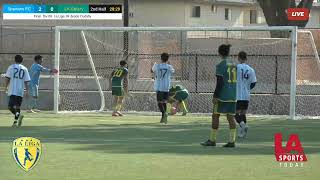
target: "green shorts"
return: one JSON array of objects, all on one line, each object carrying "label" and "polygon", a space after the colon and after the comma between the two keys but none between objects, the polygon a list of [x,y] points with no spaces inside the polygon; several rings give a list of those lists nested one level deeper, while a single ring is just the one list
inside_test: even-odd
[{"label": "green shorts", "polygon": [[236,102],[224,102],[218,101],[218,103],[214,105],[214,114],[227,115],[235,115],[236,113]]},{"label": "green shorts", "polygon": [[123,87],[112,87],[112,95],[115,96],[124,96],[124,91]]}]

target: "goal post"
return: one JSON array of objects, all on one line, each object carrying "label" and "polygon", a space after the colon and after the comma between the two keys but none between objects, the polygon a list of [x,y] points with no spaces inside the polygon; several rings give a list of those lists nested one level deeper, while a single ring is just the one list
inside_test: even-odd
[{"label": "goal post", "polygon": [[[157,62],[161,53],[165,51],[170,54],[170,61],[177,70],[173,80],[173,84],[183,84],[190,92],[190,99],[188,103],[192,113],[209,113],[212,107],[211,100],[215,82],[214,73],[214,67],[220,59],[217,53],[217,46],[223,43],[230,43],[233,49],[231,53],[233,59],[236,60],[237,51],[246,50],[250,58],[249,65],[252,61],[253,67],[258,67],[257,71],[269,68],[273,72],[259,73],[264,77],[258,77],[258,89],[253,91],[255,102],[252,106],[252,114],[288,115],[292,120],[296,118],[297,56],[297,27],[285,26],[268,27],[264,26],[250,27],[102,27],[58,26],[55,29],[55,67],[60,72],[54,76],[54,112],[67,111],[71,112],[86,111],[102,111],[111,109],[112,98],[108,82],[112,69],[118,66],[118,62],[124,58],[128,60],[129,72],[130,94],[126,99],[125,111],[156,111],[155,101],[152,88],[152,76],[148,70],[153,62]],[[277,108],[271,108],[275,111],[265,109],[259,112],[259,108],[268,108],[256,103],[260,101],[266,101],[270,106],[274,103]],[[277,31],[287,32],[288,38],[273,38],[270,34]],[[125,54],[123,36],[124,32],[128,33],[129,41],[126,45],[130,48]]]}]

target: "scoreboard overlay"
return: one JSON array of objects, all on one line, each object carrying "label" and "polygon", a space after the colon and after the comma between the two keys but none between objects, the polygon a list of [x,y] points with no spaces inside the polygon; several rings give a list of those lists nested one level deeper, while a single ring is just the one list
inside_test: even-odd
[{"label": "scoreboard overlay", "polygon": [[49,5],[27,4],[4,4],[2,9],[3,15],[3,20],[122,20],[122,4],[100,4],[96,5],[92,4],[88,5],[89,4],[53,4]]}]

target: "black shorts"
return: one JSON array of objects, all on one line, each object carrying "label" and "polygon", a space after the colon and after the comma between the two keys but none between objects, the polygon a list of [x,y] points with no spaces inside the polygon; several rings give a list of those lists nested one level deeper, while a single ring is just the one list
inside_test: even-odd
[{"label": "black shorts", "polygon": [[250,101],[244,100],[238,100],[236,106],[236,110],[248,110],[249,102]]},{"label": "black shorts", "polygon": [[20,107],[22,103],[23,98],[19,96],[12,95],[9,97],[9,101],[8,106],[10,107],[19,106]]},{"label": "black shorts", "polygon": [[168,101],[169,93],[170,92],[164,92],[158,91],[156,92],[157,96],[157,100],[158,102],[161,101]]}]

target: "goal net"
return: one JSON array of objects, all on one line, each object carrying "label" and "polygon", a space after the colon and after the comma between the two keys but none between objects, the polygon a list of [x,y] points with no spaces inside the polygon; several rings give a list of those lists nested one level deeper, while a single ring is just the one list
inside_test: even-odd
[{"label": "goal net", "polygon": [[156,98],[153,89],[153,75],[150,70],[154,62],[160,62],[160,53],[165,52],[170,54],[169,62],[176,70],[172,80],[173,85],[179,84],[187,88],[190,93],[187,103],[188,108],[191,113],[212,113],[212,96],[215,86],[215,65],[221,60],[217,51],[219,45],[226,43],[231,44],[231,58],[237,61],[237,55],[239,51],[246,51],[248,55],[247,63],[255,69],[258,82],[252,93],[251,102],[248,113],[260,115],[289,115],[293,118],[298,114],[312,116],[319,115],[320,104],[319,71],[319,61],[314,50],[304,43],[310,44],[310,37],[304,33],[299,41],[298,50],[296,45],[298,41],[296,28],[290,27],[259,27],[227,28],[209,27],[189,28],[139,27],[57,27],[55,33],[55,67],[59,69],[59,74],[55,76],[54,108],[56,112],[67,111],[107,111],[112,109],[112,98],[109,81],[112,71],[119,66],[120,60],[127,60],[129,72],[129,94],[125,96],[124,111],[139,112],[157,112]]}]

